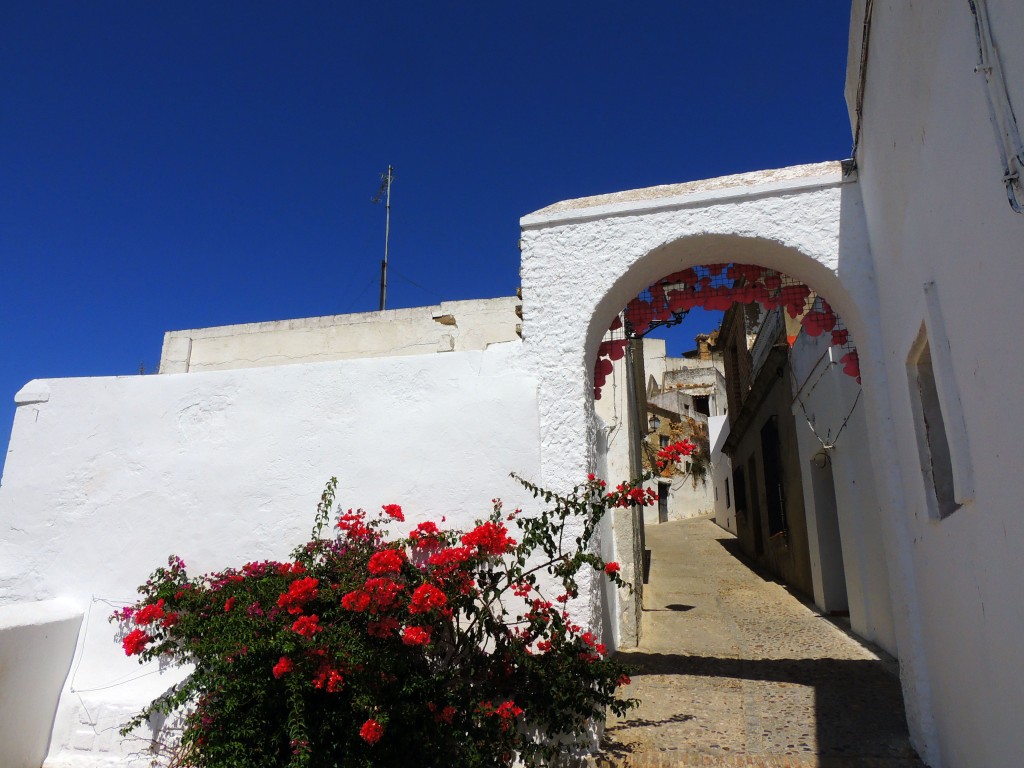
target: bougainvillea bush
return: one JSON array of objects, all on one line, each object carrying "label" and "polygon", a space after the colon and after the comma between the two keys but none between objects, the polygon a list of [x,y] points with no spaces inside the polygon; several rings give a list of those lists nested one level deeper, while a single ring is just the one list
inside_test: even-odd
[{"label": "bougainvillea bush", "polygon": [[[389,504],[373,516],[360,511],[333,512],[336,481],[330,481],[319,506],[311,540],[295,549],[290,560],[256,562],[193,578],[175,556],[140,588],[141,601],[116,613],[126,654],[192,667],[189,676],[150,705],[123,730],[125,735],[155,715],[180,714],[184,725],[172,750],[174,765],[207,768],[398,766],[487,767],[509,765],[516,758],[528,765],[555,763],[606,709],[622,714],[637,702],[615,698],[616,689],[629,681],[624,666],[612,659],[594,634],[575,624],[564,606],[578,594],[580,572],[591,568],[621,587],[617,563],[606,563],[594,553],[591,540],[603,515],[611,508],[653,501],[638,480],[610,490],[593,476],[563,497],[518,480],[547,504],[539,515],[506,514],[497,500],[489,516],[464,533],[424,521],[403,538],[389,538],[388,523],[405,520],[400,506]],[[685,441],[662,450],[662,466],[693,450]]]}]

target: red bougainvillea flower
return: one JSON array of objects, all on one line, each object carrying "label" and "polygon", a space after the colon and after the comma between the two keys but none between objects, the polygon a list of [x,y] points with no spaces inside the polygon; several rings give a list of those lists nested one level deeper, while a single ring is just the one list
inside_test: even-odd
[{"label": "red bougainvillea flower", "polygon": [[418,626],[409,626],[404,629],[402,635],[402,640],[405,645],[410,646],[420,646],[428,644],[430,641],[431,628],[426,628]]},{"label": "red bougainvillea flower", "polygon": [[473,551],[470,547],[464,546],[462,547],[453,547],[442,549],[430,555],[428,563],[436,568],[436,572],[442,576],[447,576],[458,570],[462,564],[469,560],[473,555]]},{"label": "red bougainvillea flower", "polygon": [[617,679],[616,684],[619,686],[625,686],[631,684],[631,679],[627,674],[623,674]]},{"label": "red bougainvillea flower", "polygon": [[370,604],[370,596],[364,590],[357,590],[343,595],[342,602],[342,606],[347,610],[358,612],[366,611]]},{"label": "red bougainvillea flower", "polygon": [[323,630],[319,625],[319,617],[315,615],[310,616],[303,616],[296,620],[292,625],[292,630],[305,637],[310,637]]},{"label": "red bougainvillea flower", "polygon": [[511,589],[515,595],[524,598],[529,596],[533,588],[528,582],[517,582],[511,585]]},{"label": "red bougainvillea flower", "polygon": [[122,643],[126,655],[130,656],[142,653],[146,646],[153,638],[142,630],[137,628],[128,633],[123,640]]},{"label": "red bougainvillea flower", "polygon": [[440,531],[435,523],[428,521],[419,524],[410,534],[410,538],[413,542],[413,546],[418,549],[435,549],[440,546],[440,541],[439,537]]},{"label": "red bougainvillea flower", "polygon": [[439,713],[435,704],[431,702],[428,704],[428,708],[434,715],[434,721],[437,723],[445,722],[443,723],[451,724],[457,711],[455,707],[451,705],[445,706]]},{"label": "red bougainvillea flower", "polygon": [[405,521],[401,506],[397,504],[387,504],[382,507],[385,514],[394,519],[401,522]]},{"label": "red bougainvillea flower", "polygon": [[291,583],[287,592],[280,595],[277,601],[278,606],[285,609],[291,614],[301,613],[304,604],[317,597],[319,580],[311,577],[306,578],[299,579]]},{"label": "red bougainvillea flower", "polygon": [[224,607],[224,612],[230,612],[236,603],[238,599],[233,596],[228,598],[225,602]]},{"label": "red bougainvillea flower", "polygon": [[369,611],[376,613],[388,609],[394,604],[399,593],[403,590],[403,586],[385,577],[369,578],[365,584],[363,590],[369,599]]},{"label": "red bougainvillea flower", "polygon": [[276,572],[280,575],[296,574],[296,576],[305,572],[305,566],[299,562],[292,563],[286,562],[277,565]]},{"label": "red bougainvillea flower", "polygon": [[409,607],[410,614],[428,613],[432,610],[439,608],[443,608],[447,603],[447,599],[444,593],[440,589],[433,585],[428,583],[424,583],[418,587],[413,593]]},{"label": "red bougainvillea flower", "polygon": [[465,546],[478,547],[482,553],[492,556],[496,556],[507,553],[516,545],[516,541],[508,536],[507,528],[501,523],[487,522],[483,523],[461,537],[461,541]]},{"label": "red bougainvillea flower", "polygon": [[371,574],[378,575],[382,575],[390,573],[396,573],[400,571],[405,560],[404,551],[392,549],[384,549],[373,554],[370,559],[367,567]]},{"label": "red bougainvillea flower", "polygon": [[344,681],[343,677],[339,671],[328,666],[324,665],[314,677],[312,681],[315,688],[320,689],[326,689],[329,693],[337,692],[342,686]]},{"label": "red bougainvillea flower", "polygon": [[376,744],[383,737],[383,728],[381,724],[374,719],[367,719],[359,730],[360,737],[370,745]]},{"label": "red bougainvillea flower", "polygon": [[294,662],[289,658],[285,656],[282,656],[272,669],[273,676],[277,679],[294,670]]},{"label": "red bougainvillea flower", "polygon": [[510,722],[520,715],[525,711],[516,705],[513,701],[509,700],[500,704],[497,708],[489,713],[501,718],[501,728],[503,732],[508,729]]},{"label": "red bougainvillea flower", "polygon": [[508,720],[519,717],[522,713],[522,707],[515,707],[515,701],[502,701],[498,707],[498,709],[495,714],[499,717]]},{"label": "red bougainvillea flower", "polygon": [[367,626],[367,632],[371,637],[386,638],[392,637],[396,632],[400,625],[398,620],[392,617],[384,617],[377,621],[370,621]]},{"label": "red bougainvillea flower", "polygon": [[155,605],[147,605],[136,611],[134,617],[136,625],[147,625],[166,616],[163,607],[166,601],[161,598]]},{"label": "red bougainvillea flower", "polygon": [[350,539],[358,539],[370,537],[372,533],[371,529],[365,525],[365,512],[361,510],[354,511],[350,509],[345,514],[341,514],[336,527],[341,531]]},{"label": "red bougainvillea flower", "polygon": [[606,574],[611,575],[618,573],[620,570],[620,565],[616,562],[610,562],[605,565],[604,570]]}]

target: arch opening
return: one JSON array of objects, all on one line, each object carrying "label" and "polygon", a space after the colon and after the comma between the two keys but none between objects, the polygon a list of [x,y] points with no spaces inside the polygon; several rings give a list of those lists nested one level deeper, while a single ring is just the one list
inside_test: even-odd
[{"label": "arch opening", "polygon": [[[867,489],[874,488],[861,395],[860,357],[853,332],[829,299],[806,281],[776,268],[785,259],[798,263],[791,249],[756,240],[749,256],[770,256],[776,267],[746,258],[682,266],[663,256],[691,252],[693,244],[671,244],[630,270],[648,275],[652,265],[669,271],[648,282],[621,306],[592,352],[593,412],[601,439],[596,464],[609,477],[636,476],[651,469],[657,451],[665,442],[685,438],[697,444],[697,452],[672,476],[657,477],[651,486],[659,508],[616,522],[614,552],[632,564],[633,580],[642,584],[650,573],[645,541],[646,526],[706,514],[737,538],[746,555],[813,601],[824,613],[850,613],[855,632],[895,653],[895,643],[886,565],[881,543],[880,502]],[[628,647],[641,636],[639,598],[619,608],[618,635]],[[714,319],[684,341],[670,330],[682,327],[695,309],[714,313]],[[721,255],[724,242],[735,246],[737,238],[712,236],[712,254]],[[695,342],[676,357],[666,352],[667,339],[674,345]],[[618,284],[637,284],[636,275],[625,275]],[[862,573],[867,560],[877,576]],[[827,479],[819,466],[824,461],[830,470]],[[848,581],[871,581],[849,588]],[[842,290],[839,301],[852,304]]]},{"label": "arch opening", "polygon": [[[890,588],[883,545],[881,510],[868,451],[868,426],[861,392],[860,357],[853,332],[829,296],[815,290],[814,266],[801,270],[812,279],[790,275],[779,268],[792,254],[765,263],[738,254],[734,260],[667,264],[656,255],[640,273],[649,275],[650,263],[668,269],[624,301],[610,319],[595,312],[594,323],[608,328],[587,353],[594,384],[594,414],[600,438],[597,464],[609,477],[649,470],[658,448],[684,437],[699,445],[693,461],[652,481],[658,506],[614,518],[614,555],[631,566],[634,584],[658,578],[659,555],[646,546],[646,529],[704,516],[736,537],[731,540],[738,555],[811,600],[822,614],[847,621],[855,633],[896,655]],[[616,605],[620,645],[643,644],[644,622],[671,608],[644,607],[641,588],[635,600]],[[695,311],[714,311],[714,317],[685,341],[694,343],[675,357],[671,346],[685,343],[675,333]],[[838,302],[860,319],[847,291],[837,289]],[[819,722],[818,747],[832,738]],[[626,275],[616,286],[637,285],[637,275]],[[696,604],[700,599],[672,592],[677,600]],[[834,273],[821,283],[837,288]],[[781,253],[770,243],[757,251]],[[902,704],[894,721],[904,727]]]}]

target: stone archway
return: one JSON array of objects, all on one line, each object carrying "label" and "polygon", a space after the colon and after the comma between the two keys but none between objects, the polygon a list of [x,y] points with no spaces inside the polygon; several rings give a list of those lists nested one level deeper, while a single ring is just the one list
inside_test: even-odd
[{"label": "stone archway", "polygon": [[[756,264],[792,276],[824,295],[843,318],[858,343],[866,409],[872,414],[868,430],[875,472],[881,487],[886,558],[893,585],[892,595],[908,719],[916,742],[930,733],[928,690],[907,528],[899,513],[902,503],[884,370],[881,364],[876,291],[859,189],[839,163],[827,163],[562,202],[522,218],[523,351],[539,383],[542,474],[547,487],[568,488],[595,467],[597,438],[590,373],[602,337],[613,317],[641,290],[666,274],[703,264],[738,262]],[[599,624],[602,601],[598,580],[583,587],[577,611]]]}]

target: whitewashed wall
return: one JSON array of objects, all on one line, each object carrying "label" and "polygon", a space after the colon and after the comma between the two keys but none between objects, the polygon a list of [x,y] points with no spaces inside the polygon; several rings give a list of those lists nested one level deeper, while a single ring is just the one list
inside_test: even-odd
[{"label": "whitewashed wall", "polygon": [[[848,609],[853,631],[899,657],[892,615],[890,579],[885,555],[884,534],[873,466],[867,447],[867,415],[858,383],[842,371],[840,348],[832,348],[827,333],[816,338],[800,333],[790,354],[796,392],[792,408],[796,428],[815,603],[824,611]],[[845,606],[833,597],[837,587],[845,587]],[[818,469],[813,458],[825,454],[827,465]],[[825,452],[821,440],[833,447]]]},{"label": "whitewashed wall", "polygon": [[[1024,282],[1024,216],[1009,209],[983,75],[974,69],[979,62],[974,20],[968,0],[937,0],[927,3],[876,2],[871,25],[858,166],[880,295],[879,323],[892,419],[902,466],[901,500],[911,532],[914,573],[920,588],[923,656],[930,673],[930,703],[937,743],[931,765],[949,768],[999,767],[1020,764],[1024,702],[1024,592],[1020,565],[1024,539],[1024,478],[1020,460],[1024,413],[1019,406],[1022,373],[1020,289]],[[931,518],[919,458],[906,361],[923,323],[927,328],[932,351],[946,354],[948,364],[935,363],[944,416],[960,469],[969,471],[973,492],[964,507],[942,521]],[[1017,0],[988,0],[977,5],[987,9],[1010,97],[1019,120],[1024,117],[1024,5]],[[865,0],[856,0],[851,27],[853,44],[847,93],[854,112]],[[924,285],[933,282],[935,299],[929,308]]]},{"label": "whitewashed wall", "polygon": [[[446,514],[451,525],[467,527],[490,512],[490,500],[499,495],[513,504],[531,505],[507,474],[513,469],[531,478],[540,475],[537,382],[523,372],[521,343],[492,345],[487,351],[335,362],[191,374],[35,381],[21,391],[0,497],[0,595],[6,605],[58,597],[70,600],[86,614],[72,671],[61,698],[48,767],[126,765],[116,727],[171,682],[167,677],[149,674],[123,655],[105,618],[119,602],[133,601],[135,588],[172,552],[181,556],[194,574],[264,558],[283,558],[309,535],[317,502],[328,477],[339,476],[339,504],[373,510],[390,501],[404,505],[408,526]],[[52,664],[65,670],[72,659],[53,656]]]},{"label": "whitewashed wall", "polygon": [[51,728],[61,691],[70,667],[83,616],[82,610],[73,602],[64,600],[45,601],[0,606],[0,729],[0,764],[7,768],[38,768],[45,758],[50,744]]},{"label": "whitewashed wall", "polygon": [[433,306],[274,321],[166,332],[159,369],[162,374],[258,367],[332,360],[428,354],[438,352],[483,350],[490,344],[517,340],[519,300],[513,296],[493,299],[446,302]]},{"label": "whitewashed wall", "polygon": [[713,487],[715,514],[715,522],[721,527],[735,535],[737,534],[737,528],[732,485],[732,470],[731,459],[721,450],[729,434],[728,415],[720,415],[709,417],[709,435],[711,447],[711,480]]}]

